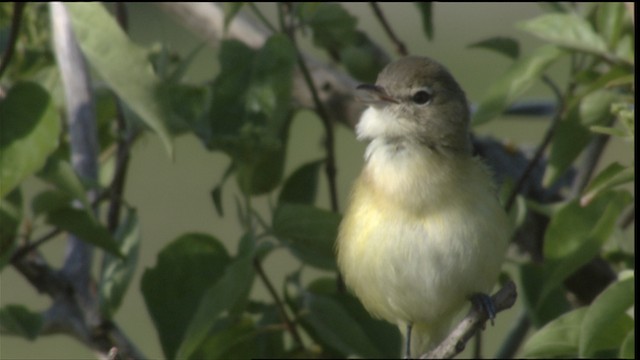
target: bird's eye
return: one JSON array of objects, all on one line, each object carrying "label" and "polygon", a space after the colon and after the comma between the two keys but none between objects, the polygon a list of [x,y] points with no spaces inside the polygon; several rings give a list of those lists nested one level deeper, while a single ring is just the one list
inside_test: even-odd
[{"label": "bird's eye", "polygon": [[412,95],[412,98],[411,98],[413,102],[419,105],[423,105],[429,102],[432,98],[431,94],[428,92],[424,90],[420,90],[418,91]]}]

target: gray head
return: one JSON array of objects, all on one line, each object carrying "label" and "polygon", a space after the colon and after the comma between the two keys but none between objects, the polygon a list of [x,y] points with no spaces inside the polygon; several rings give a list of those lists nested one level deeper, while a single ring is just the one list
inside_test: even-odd
[{"label": "gray head", "polygon": [[465,94],[453,77],[444,66],[429,58],[423,57],[409,56],[388,64],[379,75],[375,85],[358,85],[358,97],[372,107],[363,116],[357,128],[359,137],[369,139],[380,137],[395,140],[417,141],[437,150],[470,153],[469,128],[469,111]]}]

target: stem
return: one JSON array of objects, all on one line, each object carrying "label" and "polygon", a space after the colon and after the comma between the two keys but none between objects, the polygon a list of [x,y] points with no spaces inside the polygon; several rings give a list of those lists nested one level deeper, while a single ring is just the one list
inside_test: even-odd
[{"label": "stem", "polygon": [[311,93],[315,109],[322,122],[325,132],[325,146],[327,155],[326,160],[325,172],[327,177],[329,188],[331,210],[336,213],[339,212],[336,177],[337,170],[335,160],[335,141],[333,127],[327,112],[319,96],[308,68],[295,39],[295,35],[291,27],[286,26],[284,19],[284,13],[287,6],[282,4],[278,8],[280,9],[279,14],[282,29],[289,37],[296,51],[298,63],[300,69],[308,88]]},{"label": "stem", "polygon": [[303,348],[304,346],[302,339],[298,331],[295,323],[289,317],[286,311],[282,301],[279,296],[273,285],[266,275],[259,260],[256,258],[254,258],[253,263],[254,267],[260,278],[266,287],[269,293],[273,298],[276,306],[285,324],[286,328],[292,336],[294,342],[299,348]]},{"label": "stem", "polygon": [[531,326],[531,322],[526,311],[521,311],[516,321],[511,329],[508,333],[508,336],[501,347],[496,354],[495,359],[509,359],[513,358],[520,345],[523,341],[528,332],[528,331]]},{"label": "stem", "polygon": [[402,56],[407,56],[408,52],[404,43],[397,37],[386,19],[383,12],[378,3],[374,2],[369,3],[376,17],[382,26],[386,34],[389,38],[394,44],[397,52]]},{"label": "stem", "polygon": [[518,179],[505,204],[505,209],[508,213],[513,205],[518,194],[533,170],[537,166],[547,147],[550,143],[564,111],[564,103],[561,92],[555,84],[547,76],[543,76],[543,81],[549,85],[554,92],[560,104],[541,142],[537,148],[534,155],[527,165],[524,171]]}]

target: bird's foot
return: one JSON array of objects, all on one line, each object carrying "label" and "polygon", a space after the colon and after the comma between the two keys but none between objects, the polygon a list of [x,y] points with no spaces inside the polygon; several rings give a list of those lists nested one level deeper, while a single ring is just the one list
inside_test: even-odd
[{"label": "bird's foot", "polygon": [[489,295],[482,293],[477,293],[472,295],[470,301],[472,302],[473,306],[485,312],[493,327],[497,311],[496,310],[495,305],[492,299]]}]

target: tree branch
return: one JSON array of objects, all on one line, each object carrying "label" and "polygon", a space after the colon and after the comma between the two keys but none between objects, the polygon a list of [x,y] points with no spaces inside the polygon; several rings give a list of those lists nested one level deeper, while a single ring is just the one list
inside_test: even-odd
[{"label": "tree branch", "polygon": [[[485,311],[477,308],[476,306],[472,306],[468,314],[458,324],[443,342],[434,349],[425,354],[420,357],[422,359],[439,358],[451,358],[463,351],[467,342],[479,331],[484,328],[486,322],[489,318]],[[510,280],[498,291],[491,298],[495,306],[496,314],[512,307],[516,300],[517,296],[516,285]]]}]

